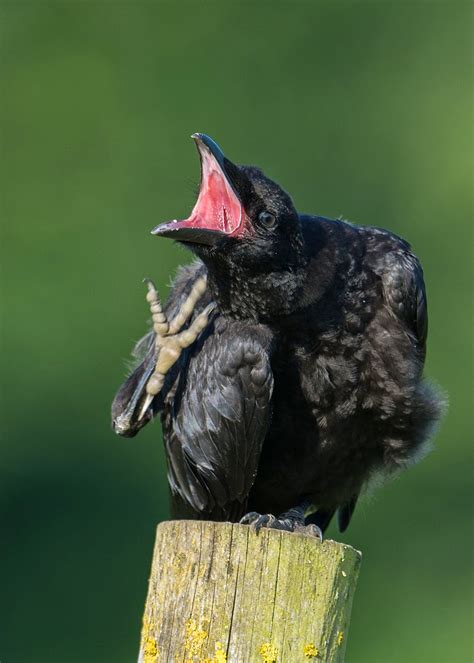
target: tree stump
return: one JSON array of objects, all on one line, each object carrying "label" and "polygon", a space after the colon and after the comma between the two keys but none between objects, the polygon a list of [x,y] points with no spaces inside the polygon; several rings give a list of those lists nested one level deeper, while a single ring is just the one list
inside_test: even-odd
[{"label": "tree stump", "polygon": [[322,542],[308,536],[263,528],[258,535],[248,525],[183,520],[164,522],[158,526],[141,639],[139,663],[286,663],[330,661],[343,661],[352,601],[362,554],[349,546],[329,540]]}]

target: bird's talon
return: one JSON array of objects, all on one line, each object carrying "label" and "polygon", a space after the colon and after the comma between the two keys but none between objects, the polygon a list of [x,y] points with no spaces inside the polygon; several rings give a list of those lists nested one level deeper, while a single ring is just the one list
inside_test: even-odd
[{"label": "bird's talon", "polygon": [[303,520],[297,517],[288,517],[284,514],[278,518],[271,514],[266,514],[262,515],[256,512],[250,512],[240,520],[240,524],[247,524],[258,534],[262,528],[267,528],[290,532],[296,532],[308,536],[316,538],[322,541],[322,532],[320,528],[313,524],[305,525]]},{"label": "bird's talon", "polygon": [[181,306],[174,318],[170,321],[163,310],[157,288],[151,279],[145,278],[148,289],[146,297],[152,316],[153,326],[156,336],[155,340],[156,360],[155,367],[145,386],[146,397],[140,411],[139,420],[143,418],[153,399],[162,389],[166,375],[172,366],[178,361],[183,349],[189,347],[209,323],[209,318],[216,305],[213,301],[193,320],[187,329],[182,330],[183,326],[187,323],[194,311],[197,303],[206,291],[207,281],[206,277],[200,277],[193,285],[188,296]]},{"label": "bird's talon", "polygon": [[142,406],[138,417],[138,421],[142,421],[141,420],[144,416],[148,408],[151,404],[153,400],[153,395],[147,393],[145,400]]}]

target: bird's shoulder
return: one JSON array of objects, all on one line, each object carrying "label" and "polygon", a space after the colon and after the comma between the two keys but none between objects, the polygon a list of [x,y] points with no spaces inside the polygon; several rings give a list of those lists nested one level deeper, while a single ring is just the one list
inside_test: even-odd
[{"label": "bird's shoulder", "polygon": [[354,283],[363,290],[370,282],[375,287],[374,278],[380,282],[384,302],[391,315],[395,317],[416,340],[423,354],[425,350],[428,322],[426,292],[422,267],[418,258],[407,241],[394,233],[380,227],[357,225],[342,219],[333,220],[323,217],[302,216],[301,220],[304,233],[314,258],[312,262],[311,277],[314,282],[314,271],[318,280],[326,278],[336,284],[338,278],[344,280],[345,288]]},{"label": "bird's shoulder", "polygon": [[[221,313],[218,303],[208,325],[192,346],[182,353],[176,371],[176,379],[185,385],[187,405],[197,411],[203,411],[203,426],[208,415],[204,410],[217,407],[222,413],[225,409],[227,418],[232,419],[237,416],[237,409],[227,408],[221,403],[223,390],[236,399],[248,398],[252,395],[258,399],[262,393],[266,391],[272,379],[271,358],[274,341],[273,333],[268,326],[248,320],[237,319]],[[206,275],[206,268],[199,260],[189,265],[180,268],[172,287],[166,306],[168,316],[176,313],[197,279]],[[197,305],[190,321],[212,301],[211,291],[207,290]],[[175,390],[171,390],[167,401],[174,400]]]}]

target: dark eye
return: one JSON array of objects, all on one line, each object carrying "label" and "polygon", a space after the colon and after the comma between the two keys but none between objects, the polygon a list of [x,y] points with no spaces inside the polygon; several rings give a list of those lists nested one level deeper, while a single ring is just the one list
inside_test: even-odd
[{"label": "dark eye", "polygon": [[262,211],[259,215],[259,221],[267,228],[272,228],[276,226],[276,216],[270,212],[266,211]]}]

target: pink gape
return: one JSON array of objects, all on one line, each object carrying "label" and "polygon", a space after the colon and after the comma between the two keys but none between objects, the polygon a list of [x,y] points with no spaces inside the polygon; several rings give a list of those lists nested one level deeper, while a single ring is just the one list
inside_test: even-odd
[{"label": "pink gape", "polygon": [[209,149],[197,136],[194,135],[201,159],[201,181],[198,199],[189,217],[183,220],[175,220],[159,227],[161,231],[166,229],[175,230],[179,228],[199,228],[207,230],[217,230],[228,236],[238,237],[244,234],[250,225],[243,206],[228,180],[221,166]]}]

